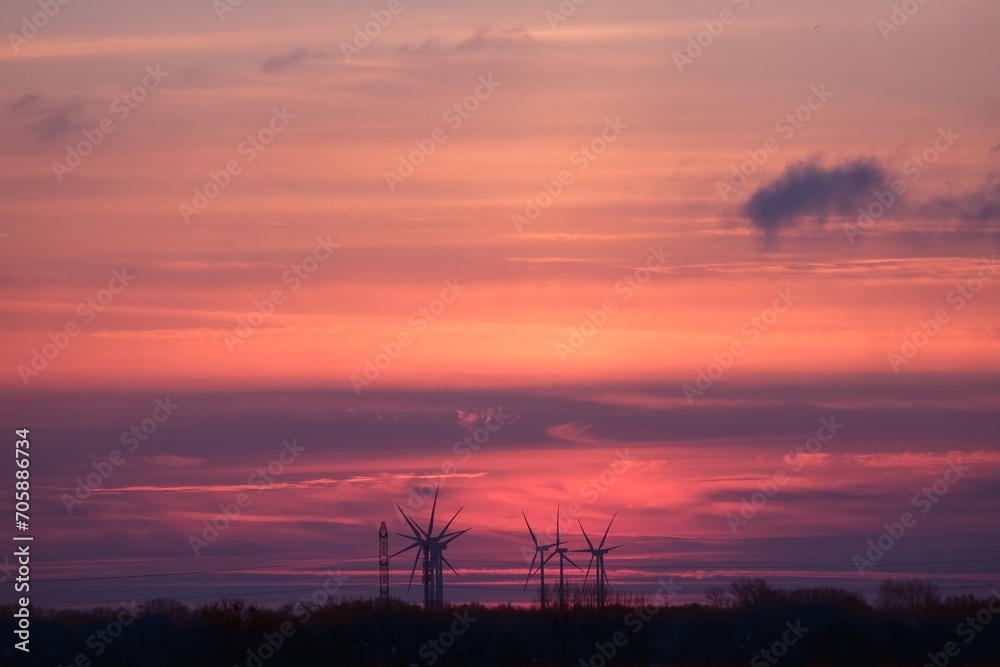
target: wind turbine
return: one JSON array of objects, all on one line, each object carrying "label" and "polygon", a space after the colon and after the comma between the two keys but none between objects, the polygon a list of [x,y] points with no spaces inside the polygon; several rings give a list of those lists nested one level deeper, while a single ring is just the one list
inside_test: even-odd
[{"label": "wind turbine", "polygon": [[578,523],[588,544],[589,549],[574,550],[581,552],[588,552],[592,555],[585,577],[585,583],[591,568],[596,559],[597,593],[597,601],[598,607],[603,607],[605,599],[605,584],[609,585],[604,564],[604,556],[612,550],[619,548],[624,545],[618,545],[613,547],[605,548],[604,545],[612,524],[618,513],[614,514],[599,545],[595,548],[593,544],[582,525],[582,521]]},{"label": "wind turbine", "polygon": [[566,605],[566,601],[564,579],[564,561],[568,562],[581,571],[583,570],[567,556],[568,551],[569,553],[569,548],[558,546],[563,543],[560,539],[560,508],[557,504],[556,542],[556,547],[552,556],[558,554],[559,558],[559,575],[558,596],[560,609],[564,609]]},{"label": "wind turbine", "polygon": [[546,599],[546,592],[544,574],[544,567],[546,562],[551,556],[546,557],[546,551],[551,548],[558,546],[559,542],[557,536],[557,542],[553,544],[540,545],[529,523],[523,510],[522,515],[524,519],[535,547],[535,553],[529,568],[529,572],[525,583],[524,590],[526,589],[534,570],[535,561],[541,554],[538,570],[540,574],[540,602],[541,608],[545,609]]},{"label": "wind turbine", "polygon": [[443,568],[445,564],[458,576],[457,572],[442,554],[449,544],[470,529],[448,532],[449,527],[461,511],[461,507],[437,535],[433,534],[437,499],[440,488],[438,487],[435,492],[430,518],[427,529],[423,529],[407,516],[397,502],[397,507],[411,529],[414,535],[397,534],[412,541],[413,543],[392,555],[394,557],[411,549],[418,548],[407,590],[411,588],[417,565],[423,555],[423,572],[422,581],[424,589],[424,605],[427,610],[437,609],[443,606]]}]

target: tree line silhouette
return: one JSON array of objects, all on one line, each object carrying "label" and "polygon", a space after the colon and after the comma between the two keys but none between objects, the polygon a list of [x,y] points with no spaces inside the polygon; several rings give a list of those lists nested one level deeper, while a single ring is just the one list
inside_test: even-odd
[{"label": "tree line silhouette", "polygon": [[[130,623],[110,639],[108,635],[122,608],[100,607],[84,611],[31,607],[32,629],[31,654],[15,650],[9,641],[0,660],[4,665],[98,667],[244,667],[379,666],[387,667],[488,665],[496,667],[642,665],[850,665],[856,667],[894,665],[1000,665],[1000,591],[981,599],[971,594],[943,597],[933,583],[917,579],[882,580],[871,605],[861,594],[831,587],[779,590],[760,578],[742,578],[705,592],[704,602],[661,605],[641,594],[611,591],[599,607],[594,586],[570,587],[564,608],[504,604],[488,607],[475,603],[449,606],[430,612],[393,598],[387,608],[380,608],[376,599],[345,599],[310,608],[307,618],[294,603],[270,609],[230,598],[191,608],[172,599],[158,599],[139,604]],[[3,606],[3,632],[13,637],[12,606]],[[547,599],[556,600],[554,588]]]}]

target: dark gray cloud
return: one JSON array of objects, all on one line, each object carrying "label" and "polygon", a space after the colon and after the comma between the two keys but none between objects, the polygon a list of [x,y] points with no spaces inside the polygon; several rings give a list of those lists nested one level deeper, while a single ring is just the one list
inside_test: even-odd
[{"label": "dark gray cloud", "polygon": [[81,120],[83,115],[83,103],[78,97],[72,97],[62,101],[36,93],[27,93],[11,101],[7,106],[8,112],[17,117],[31,121],[30,129],[36,140],[46,141],[58,138],[63,135],[83,129],[84,124]]},{"label": "dark gray cloud", "polygon": [[875,159],[860,159],[831,167],[825,167],[814,161],[793,164],[777,179],[757,190],[742,208],[741,213],[750,219],[753,226],[769,235],[776,234],[781,228],[792,227],[809,218],[821,223],[831,216],[849,216],[872,198],[874,191],[885,186],[888,173]]},{"label": "dark gray cloud", "polygon": [[45,110],[48,106],[48,99],[43,95],[36,93],[29,93],[21,96],[9,103],[8,110],[17,113],[38,113]]},{"label": "dark gray cloud", "polygon": [[307,47],[301,47],[290,52],[269,57],[261,65],[261,69],[266,72],[272,73],[282,71],[311,61],[324,60],[331,58],[332,53],[324,51],[315,51],[311,50]]},{"label": "dark gray cloud", "polygon": [[62,112],[57,113],[45,116],[32,125],[32,129],[37,137],[41,139],[52,139],[69,132],[75,129],[79,129],[79,126],[68,113]]}]

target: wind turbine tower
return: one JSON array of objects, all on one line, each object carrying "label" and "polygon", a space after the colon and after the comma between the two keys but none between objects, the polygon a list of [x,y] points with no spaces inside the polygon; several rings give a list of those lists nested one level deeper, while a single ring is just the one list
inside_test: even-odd
[{"label": "wind turbine tower", "polygon": [[551,556],[546,557],[546,551],[554,547],[558,546],[558,538],[556,543],[552,544],[540,545],[528,521],[524,512],[522,510],[522,515],[524,519],[535,547],[535,552],[531,563],[529,567],[529,572],[525,583],[524,590],[526,589],[531,577],[535,570],[535,563],[537,558],[539,561],[539,566],[537,571],[540,573],[540,605],[543,610],[546,605],[546,593],[544,573],[544,567],[546,562]]},{"label": "wind turbine tower", "polygon": [[604,546],[611,526],[617,514],[617,512],[612,518],[599,545],[595,547],[583,527],[581,522],[579,522],[581,530],[588,544],[588,549],[575,550],[581,552],[588,552],[592,555],[585,577],[585,581],[589,574],[591,567],[596,562],[597,592],[597,603],[598,607],[603,607],[605,603],[605,586],[609,584],[605,569],[604,558],[607,553],[615,549],[619,548],[623,545],[605,548]]},{"label": "wind turbine tower", "polygon": [[427,529],[422,528],[406,515],[397,503],[397,507],[414,535],[397,534],[413,542],[392,556],[394,557],[416,547],[417,551],[407,590],[410,590],[418,563],[423,559],[423,571],[422,582],[424,589],[424,604],[427,611],[443,607],[443,566],[446,565],[458,576],[457,572],[444,556],[444,552],[450,543],[469,530],[447,532],[451,525],[462,509],[460,508],[439,533],[434,536],[434,523],[439,487],[435,492],[431,513]]},{"label": "wind turbine tower", "polygon": [[559,555],[559,582],[557,591],[559,608],[563,611],[566,607],[566,598],[564,578],[564,561],[568,562],[582,572],[580,567],[568,557],[569,548],[560,545],[564,543],[560,539],[560,508],[557,504],[556,543],[553,555],[549,558]]}]

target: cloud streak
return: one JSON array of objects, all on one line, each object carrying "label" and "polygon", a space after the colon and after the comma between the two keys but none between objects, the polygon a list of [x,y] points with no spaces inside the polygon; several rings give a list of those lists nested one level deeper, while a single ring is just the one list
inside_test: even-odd
[{"label": "cloud streak", "polygon": [[293,51],[268,57],[261,65],[261,70],[268,73],[274,73],[284,71],[312,61],[331,59],[332,53],[324,51],[314,51],[304,46]]}]

